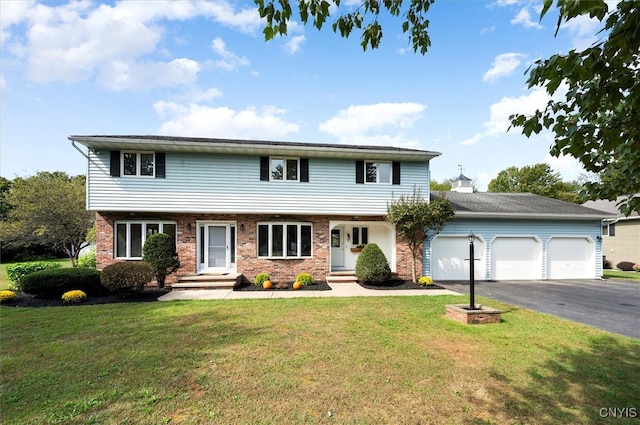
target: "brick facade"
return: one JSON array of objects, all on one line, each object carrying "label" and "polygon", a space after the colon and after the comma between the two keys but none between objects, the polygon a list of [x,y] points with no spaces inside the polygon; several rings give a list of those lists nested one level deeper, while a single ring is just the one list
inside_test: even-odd
[{"label": "brick facade", "polygon": [[[235,222],[237,231],[237,248],[236,253],[237,272],[243,274],[246,280],[253,280],[260,272],[268,272],[274,281],[294,281],[296,274],[309,273],[319,280],[323,280],[330,270],[330,252],[329,221],[351,220],[356,218],[341,216],[301,216],[279,217],[281,221],[294,220],[311,223],[313,231],[313,257],[298,259],[271,259],[257,258],[257,222],[273,220],[273,216],[269,215],[215,214],[196,214],[142,213],[138,214],[99,212],[96,215],[97,268],[101,269],[108,265],[122,260],[114,258],[114,222],[120,220],[148,220],[175,221],[177,225],[177,249],[181,265],[177,272],[167,277],[167,283],[175,282],[178,276],[195,274],[197,269],[197,221],[208,221]],[[411,269],[411,254],[406,244],[396,241],[396,270],[399,278],[410,280],[412,276]],[[383,217],[367,218],[367,221],[383,221]],[[421,259],[418,259],[418,274],[420,274]]]}]

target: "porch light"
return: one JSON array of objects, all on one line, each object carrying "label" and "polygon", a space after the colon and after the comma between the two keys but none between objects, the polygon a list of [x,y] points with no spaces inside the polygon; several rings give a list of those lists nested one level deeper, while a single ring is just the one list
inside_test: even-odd
[{"label": "porch light", "polygon": [[241,223],[240,226],[240,231],[243,232],[245,231],[245,228],[244,223]]},{"label": "porch light", "polygon": [[475,275],[474,266],[475,257],[474,248],[474,242],[476,238],[475,234],[472,232],[468,235],[469,243],[469,259],[470,281],[470,303],[469,310],[476,310],[475,301],[475,293],[474,289],[475,283],[474,279]]}]

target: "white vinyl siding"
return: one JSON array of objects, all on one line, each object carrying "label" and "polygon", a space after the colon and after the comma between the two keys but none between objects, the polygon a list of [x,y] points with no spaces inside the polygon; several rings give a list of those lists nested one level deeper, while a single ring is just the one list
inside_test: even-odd
[{"label": "white vinyl siding", "polygon": [[387,203],[403,194],[411,194],[415,184],[427,192],[429,177],[429,162],[402,162],[402,185],[355,184],[354,160],[350,159],[320,158],[309,158],[309,182],[293,184],[260,180],[260,157],[244,155],[221,155],[171,152],[166,154],[166,176],[162,179],[121,179],[110,177],[109,168],[109,151],[98,153],[90,152],[88,183],[88,208],[95,211],[158,212],[191,212],[298,214],[348,214],[362,216],[378,216],[386,214]]}]

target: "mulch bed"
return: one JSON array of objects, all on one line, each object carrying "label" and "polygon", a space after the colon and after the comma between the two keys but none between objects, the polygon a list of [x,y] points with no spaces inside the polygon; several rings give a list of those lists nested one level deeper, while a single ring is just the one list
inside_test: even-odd
[{"label": "mulch bed", "polygon": [[155,302],[161,296],[169,292],[171,289],[162,288],[164,289],[151,287],[139,293],[127,294],[120,293],[97,296],[87,296],[86,301],[78,304],[71,304],[65,303],[60,299],[37,298],[31,295],[18,292],[18,298],[16,301],[3,303],[1,307],[55,307],[62,306],[91,305],[121,303]]},{"label": "mulch bed", "polygon": [[[286,285],[286,287],[276,287],[279,285],[277,283],[273,285],[271,289],[265,289],[261,286],[257,286],[251,283],[245,283],[238,286],[234,287],[234,291],[293,291],[293,282],[284,282]],[[302,286],[298,291],[320,291],[331,290],[331,287],[324,281],[314,281],[314,283],[310,285]]]},{"label": "mulch bed", "polygon": [[379,285],[374,285],[358,282],[359,285],[367,289],[378,290],[423,290],[446,289],[441,286],[435,284],[424,286],[417,283],[413,283],[412,281],[398,280],[391,280],[383,283]]}]

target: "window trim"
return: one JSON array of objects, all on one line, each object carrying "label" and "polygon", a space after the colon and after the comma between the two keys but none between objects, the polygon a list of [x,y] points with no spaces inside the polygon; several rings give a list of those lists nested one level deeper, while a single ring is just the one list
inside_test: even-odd
[{"label": "window trim", "polygon": [[[269,159],[269,166],[268,170],[269,176],[269,181],[276,182],[301,182],[301,157],[273,156],[272,155]],[[273,161],[278,160],[284,161],[283,178],[281,179],[274,179],[272,173]],[[296,160],[296,179],[287,179],[287,162],[291,160]]]},{"label": "window trim", "polygon": [[352,246],[364,245],[368,244],[369,230],[368,226],[353,226],[352,229]]},{"label": "window trim", "polygon": [[[313,227],[312,223],[308,222],[282,221],[276,222],[260,222],[256,223],[256,257],[264,259],[296,259],[313,258]],[[273,226],[282,226],[282,256],[273,256]],[[296,226],[297,238],[296,242],[297,246],[297,255],[293,256],[287,254],[289,250],[287,245],[288,239],[288,226]],[[268,251],[268,255],[260,255],[260,248],[261,244],[260,237],[260,226],[267,226]],[[310,242],[310,251],[309,255],[301,255],[303,231],[302,230],[303,227],[309,227]]]},{"label": "window trim", "polygon": [[[142,244],[141,249],[143,248],[147,238],[147,225],[158,225],[159,233],[163,233],[164,227],[166,225],[174,225],[176,230],[174,243],[177,243],[177,233],[178,227],[176,221],[166,220],[115,220],[113,226],[113,259],[132,260],[141,260],[143,256],[137,257],[131,256],[131,224],[142,224],[141,230],[142,234],[141,243]],[[118,226],[123,224],[126,225],[125,248],[126,256],[118,256]]]},{"label": "window trim", "polygon": [[[156,151],[143,151],[127,150],[123,150],[120,154],[120,163],[121,177],[142,178],[155,178],[156,176],[157,166]],[[141,174],[142,163],[141,159],[141,155],[152,155],[153,159],[153,173],[149,175],[145,175]],[[136,174],[126,174],[125,159],[126,154],[136,154]]]}]

